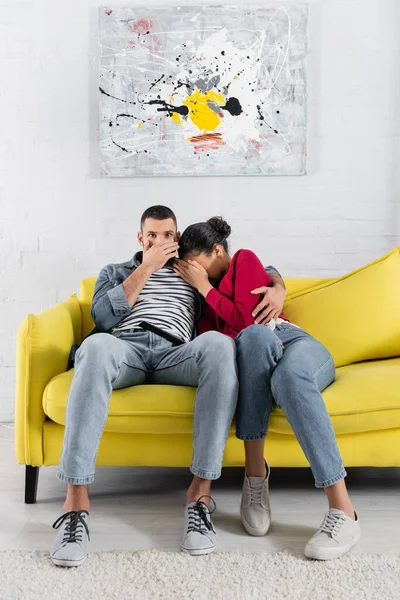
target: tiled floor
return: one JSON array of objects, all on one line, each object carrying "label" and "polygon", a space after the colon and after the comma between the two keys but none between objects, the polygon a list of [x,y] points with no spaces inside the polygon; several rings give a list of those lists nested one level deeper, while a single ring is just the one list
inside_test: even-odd
[{"label": "tiled floor", "polygon": [[[155,548],[172,551],[179,551],[186,488],[190,480],[189,472],[183,469],[97,468],[96,482],[91,486],[91,550],[133,549]],[[217,506],[214,520],[218,535],[218,549],[251,552],[280,551],[301,552],[306,542],[320,522],[326,509],[324,493],[314,488],[310,471],[302,469],[273,469],[271,477],[271,499],[273,524],[268,535],[262,538],[253,538],[244,533],[239,520],[239,505],[242,469],[225,469],[222,478],[214,484],[213,493]],[[23,497],[24,467],[17,465],[14,457],[13,430],[0,427],[0,549],[48,549],[53,536],[52,523],[61,514],[65,485],[55,479],[55,467],[40,469],[38,499],[36,505],[25,505]],[[400,553],[400,469],[349,469],[348,486],[361,521],[363,537],[355,552]]]}]

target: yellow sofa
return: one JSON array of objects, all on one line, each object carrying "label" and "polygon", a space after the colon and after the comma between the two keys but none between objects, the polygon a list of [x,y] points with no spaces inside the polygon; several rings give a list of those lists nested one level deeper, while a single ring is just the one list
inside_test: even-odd
[{"label": "yellow sofa", "polygon": [[[96,278],[82,280],[79,299],[74,295],[65,301],[37,315],[30,314],[20,326],[17,339],[17,381],[15,419],[17,461],[26,466],[25,503],[35,503],[39,466],[58,465],[62,446],[67,396],[74,371],[66,371],[71,345],[79,342],[94,327],[89,313]],[[323,394],[337,437],[345,466],[400,466],[400,336],[397,357],[381,360],[374,360],[343,366],[337,369],[337,379]],[[97,461],[97,465],[188,467],[191,461],[192,445],[192,414],[194,402],[194,389],[186,387],[147,385],[114,391],[110,400],[109,416],[100,445]],[[272,466],[289,467],[302,467],[308,464],[281,410],[275,409],[272,414],[266,446],[266,455]],[[232,427],[224,455],[224,466],[240,466],[244,464],[243,443],[236,438]],[[285,281],[290,297],[301,297],[302,292],[335,280],[307,279],[289,279]]]}]

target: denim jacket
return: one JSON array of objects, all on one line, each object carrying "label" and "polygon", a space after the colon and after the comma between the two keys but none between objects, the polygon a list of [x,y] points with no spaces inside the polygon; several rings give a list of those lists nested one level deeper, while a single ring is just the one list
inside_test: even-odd
[{"label": "denim jacket", "polygon": [[[140,265],[142,261],[142,252],[137,252],[131,260],[118,264],[110,264],[106,266],[101,270],[95,286],[91,309],[92,318],[98,330],[105,332],[109,331],[118,325],[119,322],[130,313],[132,309],[126,297],[122,284]],[[195,321],[200,317],[202,306],[202,299],[199,293],[196,298]],[[269,265],[266,269],[267,273],[280,273],[273,267]]]}]

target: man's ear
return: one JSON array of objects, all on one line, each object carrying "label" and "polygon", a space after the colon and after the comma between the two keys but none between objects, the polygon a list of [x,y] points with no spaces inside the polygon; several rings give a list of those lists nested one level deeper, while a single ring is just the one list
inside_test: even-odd
[{"label": "man's ear", "polygon": [[142,231],[138,232],[137,238],[140,245],[142,247],[144,246],[143,235]]},{"label": "man's ear", "polygon": [[178,231],[176,234],[176,240],[178,243],[181,237],[181,233]]}]

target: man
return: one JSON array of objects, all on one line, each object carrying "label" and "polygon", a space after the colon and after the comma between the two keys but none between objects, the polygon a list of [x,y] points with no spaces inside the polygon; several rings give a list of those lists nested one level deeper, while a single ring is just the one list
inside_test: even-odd
[{"label": "man", "polygon": [[[205,554],[214,551],[216,536],[209,507],[211,481],[220,477],[224,448],[237,403],[238,389],[235,344],[230,338],[216,332],[208,332],[193,339],[195,321],[200,314],[201,306],[197,292],[175,273],[171,264],[177,252],[179,237],[176,218],[173,212],[165,206],[153,206],[143,213],[138,240],[144,250],[126,263],[108,265],[102,269],[96,284],[91,311],[95,326],[102,332],[88,337],[81,345],[76,355],[75,370],[68,399],[63,447],[57,477],[68,485],[63,515],[52,526],[58,530],[51,549],[51,558],[57,566],[79,566],[87,558],[89,506],[88,485],[93,482],[98,447],[107,417],[112,390],[146,383],[197,386],[194,415],[194,443],[191,470],[194,477],[188,490],[182,550],[190,554]],[[272,299],[268,312],[282,293],[280,289],[268,291]],[[274,275],[276,283],[281,283],[280,277]]]}]

